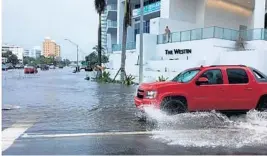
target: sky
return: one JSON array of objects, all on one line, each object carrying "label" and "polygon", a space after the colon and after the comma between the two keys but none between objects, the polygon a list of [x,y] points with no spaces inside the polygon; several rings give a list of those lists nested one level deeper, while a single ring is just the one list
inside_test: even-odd
[{"label": "sky", "polygon": [[38,46],[42,47],[42,43],[45,37],[49,37],[54,40],[61,46],[61,57],[76,61],[77,52],[76,54],[76,47],[63,39],[68,38],[79,45],[81,50],[79,59],[83,58],[91,52],[93,47],[97,44],[98,16],[94,8],[94,0],[2,0],[2,33],[3,37],[2,39],[4,44],[12,44],[21,46],[26,49],[30,49],[34,46]]}]

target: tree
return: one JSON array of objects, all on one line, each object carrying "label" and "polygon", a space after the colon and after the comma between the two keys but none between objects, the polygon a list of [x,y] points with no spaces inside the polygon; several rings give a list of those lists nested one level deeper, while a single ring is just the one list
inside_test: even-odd
[{"label": "tree", "polygon": [[16,55],[13,54],[9,57],[8,58],[7,62],[12,63],[14,65],[18,64],[19,62],[19,61]]},{"label": "tree", "polygon": [[131,26],[132,20],[131,22],[132,16],[131,5],[130,0],[126,0],[125,3],[125,11],[123,23],[123,33],[122,44],[121,61],[121,66],[120,70],[121,74],[121,82],[124,82],[125,76],[126,75],[125,70],[126,53],[127,31],[127,27],[130,26]]},{"label": "tree", "polygon": [[70,60],[66,59],[63,60],[65,66],[69,66],[69,64],[71,64]]},{"label": "tree", "polygon": [[36,60],[34,58],[26,56],[27,57],[23,57],[23,63],[24,65],[34,63],[32,62],[36,62]]},{"label": "tree", "polygon": [[11,52],[13,51],[6,51],[8,52],[2,53],[2,57],[8,58],[7,59],[7,63],[12,63],[13,65],[17,65],[15,64],[19,63],[18,57]]},{"label": "tree", "polygon": [[[101,43],[101,14],[105,11],[106,5],[106,0],[97,0],[93,1],[95,2],[95,7],[97,14],[98,12],[99,20],[98,36],[98,64],[100,67],[102,63],[101,62],[101,46],[102,48]],[[100,76],[101,76],[101,72],[100,75],[98,74]]]},{"label": "tree", "polygon": [[[87,62],[90,62],[88,63],[91,68],[95,67],[98,63],[99,58],[98,57],[97,53],[95,52],[90,53],[87,57],[86,55],[85,59]],[[106,63],[108,62],[108,57],[106,55],[102,55],[101,60],[101,62]]]}]

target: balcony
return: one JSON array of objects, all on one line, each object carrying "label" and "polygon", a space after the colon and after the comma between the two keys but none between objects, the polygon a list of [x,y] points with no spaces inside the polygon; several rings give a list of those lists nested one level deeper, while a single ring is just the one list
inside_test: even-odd
[{"label": "balcony", "polygon": [[[155,3],[154,3],[144,6],[144,11],[143,9],[144,16],[147,15],[158,12],[160,12],[160,7],[161,3],[160,1]],[[134,19],[135,18],[136,18],[140,16],[140,8],[136,9],[134,9],[132,13]]]},{"label": "balcony", "polygon": [[[128,42],[130,43],[126,43],[126,50],[131,50],[136,49],[136,43],[134,42]],[[122,44],[113,44],[112,47],[112,51],[121,51],[122,50],[121,47],[122,49]]]},{"label": "balcony", "polygon": [[213,38],[227,40],[233,41],[237,41],[240,37],[241,38],[245,41],[260,40],[267,40],[267,30],[265,29],[253,29],[242,31],[235,30],[226,28],[216,27],[206,27],[208,28],[203,28],[185,31],[171,33],[169,39],[169,43],[165,34],[158,35],[157,38],[157,44],[161,44],[179,42],[189,41],[207,39]]},{"label": "balcony", "polygon": [[114,20],[117,18],[117,5],[115,4],[110,4],[108,5],[107,6],[107,17],[105,18],[109,19]]},{"label": "balcony", "polygon": [[117,32],[117,21],[107,20],[107,33],[112,33]]}]

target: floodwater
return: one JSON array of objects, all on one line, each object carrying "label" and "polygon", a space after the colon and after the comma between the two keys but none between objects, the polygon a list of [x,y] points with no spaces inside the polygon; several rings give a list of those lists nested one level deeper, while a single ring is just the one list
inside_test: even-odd
[{"label": "floodwater", "polygon": [[[34,125],[26,133],[35,134],[62,134],[81,133],[104,132],[112,132],[116,131],[123,132],[148,131],[153,131],[147,138],[155,142],[163,144],[167,146],[176,146],[188,148],[193,147],[202,148],[211,148],[222,147],[234,149],[234,151],[246,147],[263,149],[263,153],[267,154],[267,112],[250,111],[248,114],[236,117],[227,117],[216,112],[188,113],[172,116],[168,116],[158,110],[151,108],[146,109],[147,114],[154,120],[154,124],[138,121],[136,115],[136,110],[133,101],[133,97],[136,86],[129,87],[116,84],[98,84],[94,82],[84,80],[86,72],[72,73],[72,68],[65,68],[46,71],[40,71],[35,75],[24,75],[22,70],[16,70],[4,72],[2,78],[3,104],[2,108],[11,110],[3,110],[2,129],[8,128],[15,123],[26,123],[30,121],[35,121]],[[124,152],[132,154],[137,153]],[[151,154],[149,153],[140,153],[143,154]]]}]

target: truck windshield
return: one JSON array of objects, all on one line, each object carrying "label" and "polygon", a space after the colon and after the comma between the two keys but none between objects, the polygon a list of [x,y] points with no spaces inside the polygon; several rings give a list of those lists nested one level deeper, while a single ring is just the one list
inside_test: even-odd
[{"label": "truck windshield", "polygon": [[197,75],[200,70],[199,69],[195,69],[193,70],[187,70],[182,72],[175,77],[172,81],[177,82],[185,83],[190,81]]}]

